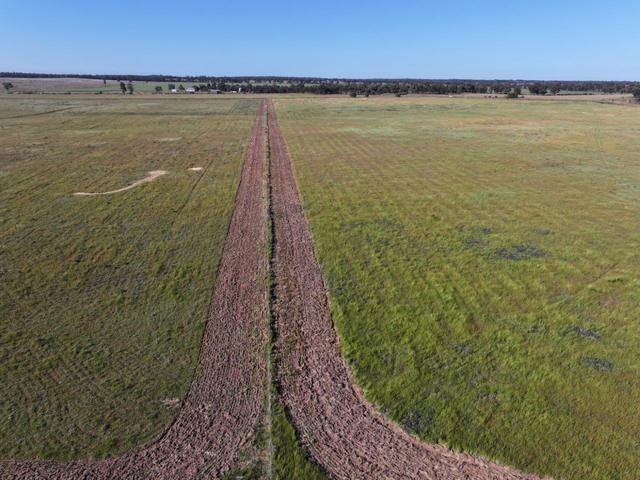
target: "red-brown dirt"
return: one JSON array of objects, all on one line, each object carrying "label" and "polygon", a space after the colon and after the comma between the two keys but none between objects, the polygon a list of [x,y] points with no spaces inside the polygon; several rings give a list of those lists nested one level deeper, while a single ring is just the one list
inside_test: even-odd
[{"label": "red-brown dirt", "polygon": [[165,432],[155,441],[118,457],[99,461],[76,461],[64,463],[49,461],[0,461],[0,478],[21,480],[42,479],[189,479],[206,473],[208,478],[217,478],[235,465],[239,451],[251,445],[256,430],[264,415],[264,401],[269,392],[267,385],[268,363],[267,355],[268,329],[267,320],[268,296],[266,283],[267,265],[266,232],[265,107],[264,100],[260,105],[253,129],[237,194],[235,207],[225,244],[202,344],[198,367],[178,416]]},{"label": "red-brown dirt", "polygon": [[354,384],[351,372],[341,356],[338,337],[331,318],[330,307],[320,268],[316,260],[311,234],[303,209],[286,143],[277,121],[274,105],[270,102],[268,108],[272,212],[275,244],[273,263],[275,305],[273,305],[277,377],[283,401],[297,431],[300,443],[331,478],[348,480],[395,479],[532,479],[537,478],[468,454],[458,453],[439,445],[421,443],[378,413]]}]

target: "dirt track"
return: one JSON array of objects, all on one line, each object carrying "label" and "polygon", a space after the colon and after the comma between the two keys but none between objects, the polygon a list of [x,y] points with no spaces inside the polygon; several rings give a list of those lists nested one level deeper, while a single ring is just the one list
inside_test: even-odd
[{"label": "dirt track", "polygon": [[267,274],[266,220],[265,123],[265,105],[262,101],[252,132],[232,219],[230,224],[211,304],[197,370],[184,403],[176,419],[160,438],[154,442],[116,458],[99,461],[79,461],[64,463],[45,461],[8,461],[0,463],[0,479],[36,479],[188,479],[207,473],[207,478],[216,478],[233,467],[239,451],[251,444],[256,429],[264,414],[264,401],[268,392],[266,351],[268,339],[267,313],[268,295],[265,279]]},{"label": "dirt track", "polygon": [[457,453],[439,445],[421,443],[379,414],[354,385],[351,373],[342,358],[319,265],[316,261],[311,233],[304,214],[285,140],[278,126],[274,106],[270,101],[268,109],[272,204],[275,244],[274,260],[275,302],[273,306],[277,376],[283,400],[296,428],[301,444],[332,478],[349,480],[394,479],[532,479],[536,478],[473,456]]}]

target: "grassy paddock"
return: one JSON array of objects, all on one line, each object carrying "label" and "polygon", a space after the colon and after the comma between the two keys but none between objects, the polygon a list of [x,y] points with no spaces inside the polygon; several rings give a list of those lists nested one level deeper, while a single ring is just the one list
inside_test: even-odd
[{"label": "grassy paddock", "polygon": [[[14,86],[13,92],[42,93],[73,94],[84,94],[101,92],[105,93],[121,93],[120,82],[115,80],[107,80],[105,84],[101,79],[63,78],[5,78],[0,78],[1,82],[11,82]],[[155,93],[155,86],[160,86],[166,94],[169,90],[169,85],[173,83],[176,87],[182,83],[185,88],[193,86],[194,82],[156,82],[134,81],[133,84],[135,93]],[[0,95],[6,94],[4,88],[0,91]],[[127,84],[128,80],[123,78],[124,83]]]},{"label": "grassy paddock", "polygon": [[[197,102],[165,98],[37,97],[5,96],[0,101],[0,368],[0,458],[70,458],[103,457],[116,454],[155,437],[173,419],[192,378],[216,272],[234,203],[246,145],[258,102],[251,99],[201,99]],[[150,170],[167,170],[169,174],[125,192],[108,196],[73,197],[73,191],[111,191],[146,176]],[[204,167],[204,172],[187,171],[187,167]]]},{"label": "grassy paddock", "polygon": [[640,109],[581,102],[512,102],[465,98],[277,99],[279,118],[287,138],[330,295],[344,353],[368,397],[405,428],[427,440],[486,455],[524,469],[561,478],[634,479],[640,469],[638,452],[640,380],[640,183]]}]

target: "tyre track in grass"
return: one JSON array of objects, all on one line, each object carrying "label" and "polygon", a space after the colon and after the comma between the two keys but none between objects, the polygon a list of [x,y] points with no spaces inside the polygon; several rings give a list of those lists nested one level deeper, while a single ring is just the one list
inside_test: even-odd
[{"label": "tyre track in grass", "polygon": [[239,452],[250,447],[264,415],[264,401],[268,393],[266,352],[268,340],[267,312],[268,308],[267,275],[266,175],[265,158],[265,102],[261,101],[253,128],[236,197],[234,211],[225,243],[199,357],[199,363],[180,411],[173,422],[157,440],[118,457],[97,461],[87,460],[60,462],[42,460],[28,461],[10,460],[0,462],[0,478],[4,480],[77,479],[147,479],[170,480],[195,478],[206,472],[207,478],[218,478],[235,466]]},{"label": "tyre track in grass", "polygon": [[283,401],[296,429],[301,444],[330,477],[343,480],[414,479],[532,480],[538,478],[472,455],[455,452],[441,445],[422,443],[377,412],[353,381],[351,372],[341,356],[338,336],[332,321],[330,307],[320,268],[316,260],[312,237],[299,194],[286,142],[278,124],[274,105],[270,100],[268,108],[270,158],[271,202],[274,230],[274,302],[272,306],[275,340],[276,377]]},{"label": "tyre track in grass", "polygon": [[0,120],[16,119],[47,115],[70,110],[76,108],[80,108],[76,106],[70,106],[68,107],[40,112],[31,113],[12,116],[6,117],[1,117]]}]

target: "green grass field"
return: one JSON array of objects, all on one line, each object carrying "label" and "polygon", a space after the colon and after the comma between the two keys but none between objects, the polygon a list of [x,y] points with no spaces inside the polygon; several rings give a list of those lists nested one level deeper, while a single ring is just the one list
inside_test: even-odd
[{"label": "green grass field", "polygon": [[[107,80],[105,85],[104,80],[94,79],[70,78],[1,78],[1,82],[10,82],[14,85],[13,92],[34,93],[38,94],[43,93],[69,94],[112,93],[121,94],[120,82],[115,80]],[[155,86],[161,86],[164,93],[168,93],[170,84],[178,85],[182,83],[185,88],[193,86],[193,82],[157,82],[133,81],[134,93],[155,93]],[[7,94],[3,87],[0,91],[0,96]],[[124,83],[128,83],[127,79],[123,78]]]},{"label": "green grass field", "polygon": [[[580,101],[514,101],[465,98],[391,97],[366,98],[277,96],[279,118],[290,147],[345,354],[368,398],[406,429],[422,437],[560,479],[634,479],[639,468],[640,408],[640,230],[640,109]],[[174,417],[192,376],[248,138],[258,102],[256,98],[203,97],[37,96],[3,95],[0,104],[0,458],[99,458],[120,453],[155,437]],[[271,432],[272,478],[325,478],[296,443],[295,433],[275,395],[272,407]],[[74,191],[112,191],[144,177],[154,169],[170,173],[125,192],[107,196],[75,197]],[[260,464],[244,478],[260,478],[266,469]]]},{"label": "green grass field", "polygon": [[487,456],[533,472],[568,479],[635,479],[640,468],[639,446],[640,430],[640,273],[640,108],[565,101],[540,102],[470,99],[373,98],[277,99],[278,116],[287,138],[330,295],[344,353],[368,397],[405,428],[427,440]]},{"label": "green grass field", "polygon": [[[233,206],[247,142],[257,106],[257,99],[179,99],[167,98],[27,97],[14,95],[0,98],[0,324],[0,458],[82,458],[111,456],[154,438],[171,422],[189,385],[196,364],[207,310]],[[120,188],[147,175],[150,170],[168,170],[168,175],[125,192],[107,196],[74,197],[76,191],[100,192]],[[204,172],[187,171],[188,167],[204,167]]]}]

